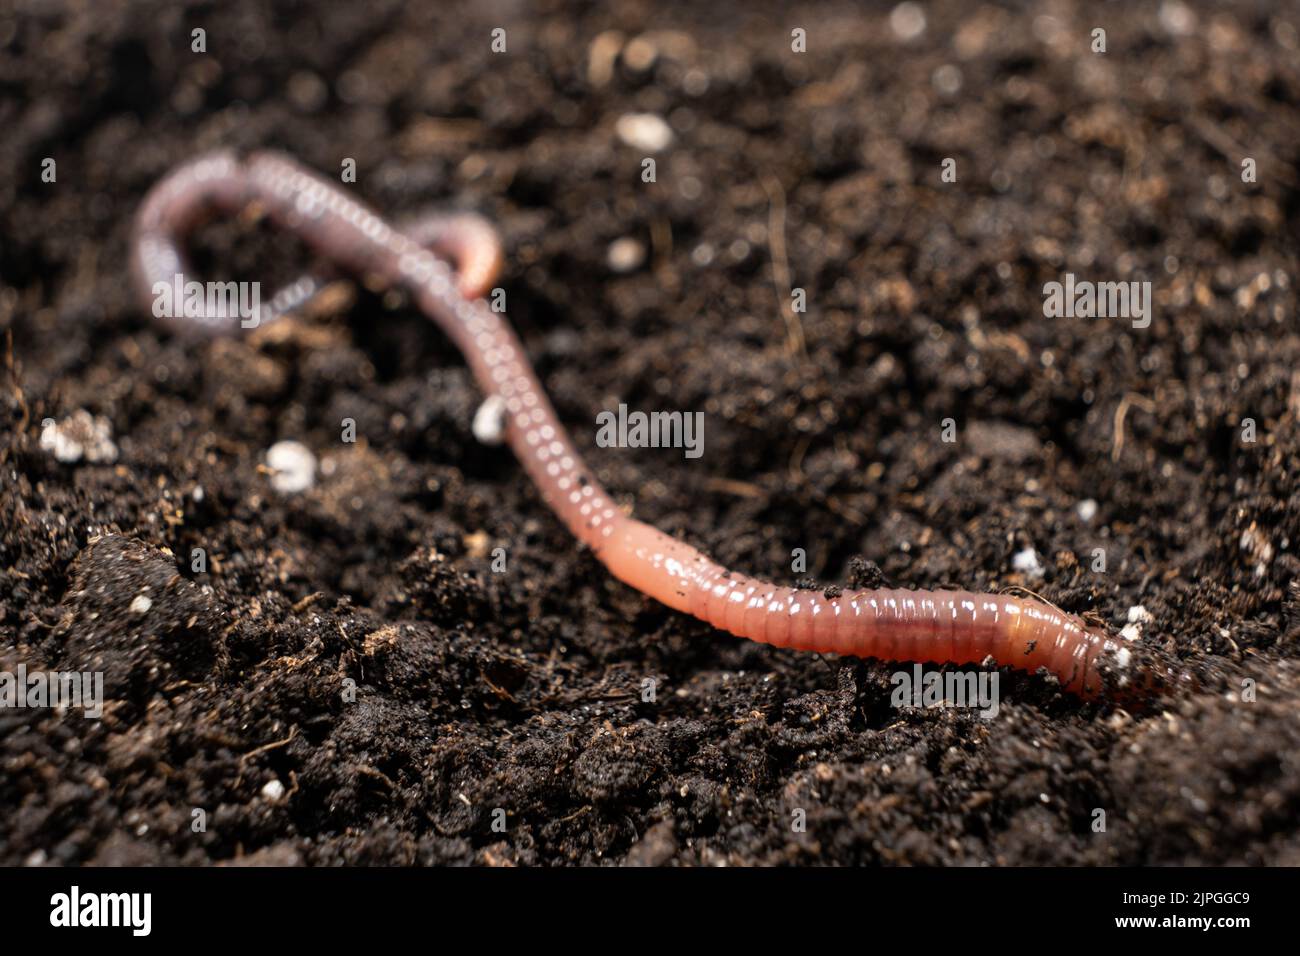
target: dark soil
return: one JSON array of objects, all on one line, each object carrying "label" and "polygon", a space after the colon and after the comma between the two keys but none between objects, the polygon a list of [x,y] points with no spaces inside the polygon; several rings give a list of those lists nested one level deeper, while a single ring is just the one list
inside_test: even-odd
[{"label": "dark soil", "polygon": [[[925,33],[905,43],[890,26],[890,6],[836,1],[788,13],[764,3],[469,4],[454,14],[434,3],[0,2],[0,326],[11,339],[0,401],[0,668],[104,670],[105,718],[30,709],[0,711],[0,861],[7,863],[1001,863],[1300,863],[1300,506],[1300,346],[1296,293],[1300,202],[1300,11],[1292,4],[929,5]],[[134,303],[124,278],[130,219],[142,196],[173,164],[216,146],[282,148],[326,173],[355,157],[358,194],[394,217],[430,206],[477,208],[504,231],[509,312],[551,395],[600,478],[638,515],[746,572],[824,587],[873,577],[912,587],[1025,588],[1119,630],[1142,605],[1141,645],[1182,659],[1204,676],[1201,690],[1137,711],[1063,696],[1049,677],[1003,670],[997,719],[960,708],[892,708],[889,664],[776,650],[716,632],[617,583],[547,510],[508,449],[480,446],[469,431],[480,394],[450,343],[400,298],[359,291],[343,307],[234,340],[195,345],[167,336]],[[223,221],[204,228],[196,255],[209,276],[287,280],[307,262],[301,249],[266,226]],[[706,454],[594,448],[594,413],[617,406],[706,412]],[[1044,319],[1042,286],[1068,272],[1096,280],[1151,280],[1155,320]],[[119,452],[116,462],[63,464],[40,446],[41,420],[84,409],[109,421]],[[277,495],[259,464],[279,439],[303,441],[331,468],[307,494]],[[659,113],[675,130],[650,185],[614,123],[627,112]],[[621,236],[645,243],[647,262],[628,275],[611,271],[606,249]],[[782,306],[789,285],[807,290],[803,350],[791,346]],[[1013,556],[1034,548],[1043,576],[1016,571]],[[808,30],[808,53],[791,52],[792,28]],[[193,28],[207,29],[207,54],[189,51]],[[507,28],[507,53],[490,52],[494,26]],[[341,419],[356,419],[359,442],[340,441]],[[1096,26],[1107,29],[1108,53],[1088,48]],[[940,181],[943,158],[957,159],[958,182]],[[57,160],[57,183],[41,182],[43,158]],[[1242,158],[1256,159],[1258,182],[1242,182]]]}]

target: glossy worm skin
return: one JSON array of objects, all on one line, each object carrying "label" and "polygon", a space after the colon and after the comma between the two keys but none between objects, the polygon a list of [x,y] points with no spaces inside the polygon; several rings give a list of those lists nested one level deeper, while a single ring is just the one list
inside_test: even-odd
[{"label": "glossy worm skin", "polygon": [[[150,303],[153,284],[186,272],[182,242],[203,215],[215,211],[231,215],[253,206],[299,237],[333,266],[409,290],[420,310],[440,326],[463,353],[485,395],[498,397],[504,408],[507,440],[549,506],[617,578],[668,606],[738,636],[781,647],[901,661],[970,664],[987,660],[1033,673],[1045,668],[1069,691],[1089,699],[1104,690],[1098,665],[1105,654],[1121,672],[1130,655],[1101,630],[1036,599],[959,591],[849,590],[835,596],[771,584],[727,570],[694,548],[624,514],[587,468],[556,416],[509,324],[481,298],[500,267],[501,253],[494,229],[476,217],[436,218],[411,231],[396,229],[340,188],[278,153],[256,153],[243,160],[224,152],[202,157],[175,170],[149,193],[137,218],[132,269],[143,303]],[[236,331],[239,321],[202,316],[171,320],[178,331],[208,336]],[[299,307],[320,283],[310,277],[292,285],[272,302],[268,319]],[[1133,675],[1133,685],[1151,690],[1163,681],[1149,671]],[[459,273],[428,248],[452,259]]]}]

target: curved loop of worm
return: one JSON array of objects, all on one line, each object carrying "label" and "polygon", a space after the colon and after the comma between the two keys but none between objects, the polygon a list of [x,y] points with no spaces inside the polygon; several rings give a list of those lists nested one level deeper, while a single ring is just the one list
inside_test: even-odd
[{"label": "curved loop of worm", "polygon": [[[172,287],[177,277],[194,278],[183,250],[183,237],[211,212],[233,215],[256,202],[256,196],[240,178],[239,164],[232,153],[215,153],[182,166],[152,190],[136,219],[136,238],[132,248],[132,276],[140,300],[152,303],[157,283]],[[409,238],[455,265],[458,291],[466,298],[475,299],[487,294],[503,267],[503,250],[498,232],[487,220],[475,213],[430,211],[399,226]],[[327,271],[306,273],[278,290],[260,309],[251,325],[262,326],[309,307],[332,278]],[[185,316],[178,330],[215,336],[235,331],[244,317],[226,314]],[[175,315],[158,315],[160,319],[171,321],[176,331]]]},{"label": "curved loop of worm", "polygon": [[504,263],[504,253],[499,233],[486,219],[475,213],[455,213],[431,212],[398,227],[412,240],[452,263],[457,274],[457,289],[464,298],[477,299],[486,296],[500,273]]},{"label": "curved loop of worm", "polygon": [[[486,295],[503,267],[503,251],[498,233],[485,218],[473,213],[451,213],[432,211],[400,225],[400,230],[420,245],[453,264],[456,272],[458,289],[464,297],[474,299]],[[332,277],[323,271],[304,274],[275,293],[267,307],[261,310],[257,324],[263,325],[292,313],[310,309],[312,304],[323,292]]]},{"label": "curved loop of worm", "polygon": [[[780,647],[913,662],[996,663],[1030,672],[1046,669],[1069,691],[1086,698],[1098,696],[1108,682],[1131,694],[1146,694],[1190,681],[1188,674],[1152,665],[1129,668],[1130,652],[1097,627],[1036,599],[964,591],[850,590],[836,596],[775,585],[729,571],[694,548],[624,514],[590,472],[564,430],[506,320],[473,294],[484,290],[500,261],[500,247],[490,226],[450,227],[440,235],[410,233],[393,227],[337,186],[279,154],[257,153],[242,161],[220,152],[184,165],[159,183],[145,199],[138,221],[133,266],[145,301],[152,279],[183,272],[182,241],[205,208],[233,214],[253,202],[333,265],[409,289],[418,307],[458,345],[486,396],[504,405],[508,442],[550,507],[615,577],[663,603],[738,636]],[[210,316],[178,320],[180,326],[217,334],[234,331],[236,325]],[[458,259],[462,272],[460,284],[447,263],[422,246],[426,242]]]}]

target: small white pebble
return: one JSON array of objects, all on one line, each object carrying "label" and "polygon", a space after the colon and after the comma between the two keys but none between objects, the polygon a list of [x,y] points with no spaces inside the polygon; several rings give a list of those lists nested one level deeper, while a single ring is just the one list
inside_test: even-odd
[{"label": "small white pebble", "polygon": [[1119,668],[1124,669],[1128,667],[1131,661],[1132,653],[1127,647],[1122,647],[1115,653],[1115,663]]},{"label": "small white pebble", "polygon": [[935,90],[944,95],[952,96],[958,93],[962,87],[963,77],[960,69],[951,64],[943,64],[932,73],[931,81]]},{"label": "small white pebble", "polygon": [[636,270],[644,263],[646,252],[644,244],[640,241],[631,237],[624,237],[616,240],[609,245],[606,256],[607,264],[611,271],[622,274],[630,273]]},{"label": "small white pebble", "polygon": [[52,453],[58,461],[71,464],[83,460],[90,463],[111,463],[117,459],[118,450],[112,438],[111,426],[107,419],[101,416],[93,416],[84,409],[79,409],[61,421],[50,418],[44,419],[39,443],[42,449]]},{"label": "small white pebble", "polygon": [[1013,555],[1012,562],[1012,569],[1033,579],[1042,578],[1044,574],[1044,569],[1037,553],[1033,548],[1027,548]]},{"label": "small white pebble", "polygon": [[889,20],[891,28],[899,40],[908,41],[918,38],[926,30],[926,20],[925,13],[919,5],[909,0],[899,4],[892,10]]},{"label": "small white pebble", "polygon": [[129,611],[134,614],[141,615],[147,614],[152,607],[152,600],[144,594],[140,594],[135,597],[129,606]]},{"label": "small white pebble", "polygon": [[1183,3],[1178,0],[1166,0],[1161,5],[1158,16],[1161,27],[1170,34],[1176,36],[1185,36],[1191,34],[1195,29],[1197,21],[1196,15]]},{"label": "small white pebble", "polygon": [[651,153],[659,152],[669,147],[673,140],[673,132],[666,122],[658,115],[647,113],[627,113],[618,119],[615,126],[616,135],[629,147]]},{"label": "small white pebble", "polygon": [[201,503],[205,497],[205,491],[201,485],[196,485],[191,493],[192,500],[196,503]]},{"label": "small white pebble", "polygon": [[1098,511],[1098,503],[1092,499],[1085,499],[1077,504],[1077,513],[1081,521],[1085,523],[1090,523],[1095,517]]},{"label": "small white pebble", "polygon": [[1141,635],[1141,625],[1136,623],[1129,623],[1124,626],[1120,633],[1120,637],[1128,641],[1135,641],[1139,639]]},{"label": "small white pebble", "polygon": [[1142,605],[1136,605],[1129,608],[1127,614],[1127,620],[1131,623],[1143,624],[1152,621],[1153,617],[1147,609]]},{"label": "small white pebble", "polygon": [[317,463],[314,454],[304,445],[295,441],[282,441],[274,444],[266,451],[266,465],[272,471],[271,484],[279,492],[289,494],[305,491],[314,485]]},{"label": "small white pebble", "polygon": [[475,414],[472,424],[472,431],[476,439],[483,444],[493,446],[501,445],[504,439],[506,404],[500,395],[490,395],[479,407]]},{"label": "small white pebble", "polygon": [[277,802],[282,799],[286,791],[283,783],[277,779],[272,779],[263,786],[261,790],[261,794],[263,798],[271,802]]}]

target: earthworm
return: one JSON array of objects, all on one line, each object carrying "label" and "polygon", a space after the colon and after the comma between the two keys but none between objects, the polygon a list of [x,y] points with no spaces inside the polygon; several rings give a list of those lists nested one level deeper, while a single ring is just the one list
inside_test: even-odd
[{"label": "earthworm", "polygon": [[[1143,693],[1190,680],[1189,676],[1147,666],[1129,668],[1130,652],[1103,630],[1038,599],[950,590],[855,589],[833,594],[779,586],[727,570],[693,547],[625,514],[588,469],[557,417],[508,322],[481,297],[501,262],[500,246],[491,227],[476,219],[444,220],[420,234],[397,229],[339,187],[280,154],[259,152],[243,160],[223,151],[186,163],[158,183],[145,199],[136,223],[132,268],[143,302],[149,303],[152,283],[185,271],[182,241],[204,214],[213,210],[232,215],[252,206],[300,238],[334,267],[409,290],[417,307],[458,345],[484,394],[502,405],[508,442],[549,506],[616,578],[664,604],[738,636],[779,647],[899,661],[966,664],[987,662],[1035,673],[1042,669],[1055,676],[1064,689],[1088,699],[1104,690],[1102,658],[1108,658],[1122,685]],[[185,316],[172,323],[181,331],[209,335],[237,331],[237,322],[210,316]],[[300,289],[272,308],[280,315],[308,295]],[[428,248],[426,242],[455,261],[459,272]]]}]

